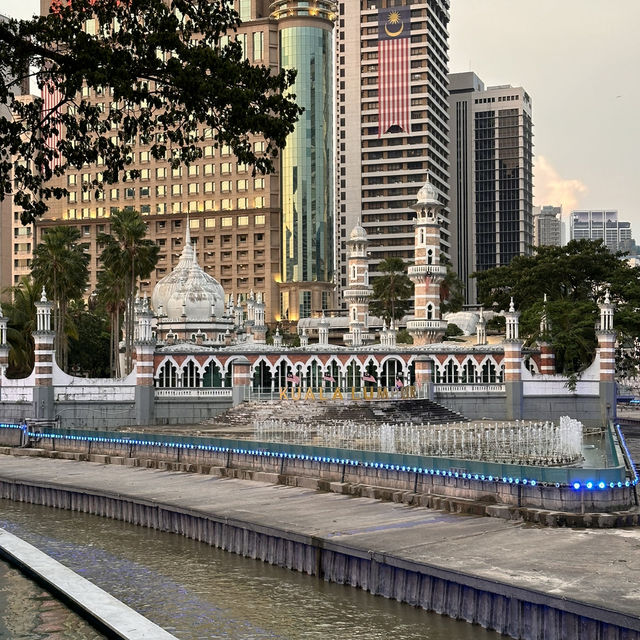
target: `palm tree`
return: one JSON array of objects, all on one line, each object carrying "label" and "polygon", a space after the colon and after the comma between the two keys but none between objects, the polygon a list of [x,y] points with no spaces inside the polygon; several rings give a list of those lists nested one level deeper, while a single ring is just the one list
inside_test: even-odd
[{"label": "palm tree", "polygon": [[100,257],[105,269],[112,272],[114,278],[118,276],[122,277],[127,286],[125,301],[125,317],[124,321],[125,339],[125,367],[128,373],[132,367],[133,338],[134,332],[135,302],[138,278],[147,278],[154,269],[158,259],[159,247],[151,240],[145,237],[147,233],[147,226],[140,213],[133,210],[126,209],[112,213],[110,234],[100,233],[96,241],[104,247]]},{"label": "palm tree", "polygon": [[97,295],[99,301],[109,315],[110,323],[110,366],[111,376],[118,378],[122,375],[121,371],[119,353],[121,315],[124,310],[127,297],[128,285],[126,278],[121,274],[111,269],[101,271],[98,278]]},{"label": "palm tree", "polygon": [[372,314],[383,318],[388,322],[401,319],[409,310],[413,293],[413,284],[407,274],[407,267],[402,259],[397,257],[390,257],[382,261],[378,267],[378,271],[384,273],[373,281],[373,295],[370,302],[370,310]]},{"label": "palm tree", "polygon": [[[88,245],[80,242],[80,230],[73,226],[57,226],[44,231],[42,240],[36,247],[32,264],[32,275],[39,288],[44,286],[48,296],[55,306],[54,321],[54,329],[56,333],[56,359],[62,370],[67,368],[68,349],[67,332],[67,314],[69,302],[82,297],[87,287],[89,274],[88,267],[90,258],[87,252]],[[69,330],[74,328],[69,324]]]},{"label": "palm tree", "polygon": [[24,277],[17,286],[9,288],[3,291],[10,296],[11,302],[2,304],[3,314],[8,317],[7,341],[10,345],[8,377],[17,378],[28,376],[34,365],[34,344],[32,333],[36,328],[36,313],[35,302],[41,297],[32,278]]}]

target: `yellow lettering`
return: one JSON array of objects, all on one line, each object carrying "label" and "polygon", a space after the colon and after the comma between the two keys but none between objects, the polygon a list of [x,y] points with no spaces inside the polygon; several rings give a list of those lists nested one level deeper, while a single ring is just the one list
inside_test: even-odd
[{"label": "yellow lettering", "polygon": [[403,399],[407,399],[409,396],[409,391],[408,387],[403,387],[401,390],[401,398]]},{"label": "yellow lettering", "polygon": [[378,398],[381,399],[387,399],[389,398],[388,389],[385,387],[379,387],[378,390]]},{"label": "yellow lettering", "polygon": [[314,394],[311,388],[308,388],[305,395],[305,400],[314,400],[316,399]]},{"label": "yellow lettering", "polygon": [[363,387],[363,399],[366,400],[372,400],[374,395],[374,387],[365,387],[367,386]]},{"label": "yellow lettering", "polygon": [[351,399],[354,400],[355,398],[355,387],[352,387],[351,390]]},{"label": "yellow lettering", "polygon": [[319,389],[318,400],[325,400],[325,398],[323,394],[323,389],[321,386]]},{"label": "yellow lettering", "polygon": [[286,387],[284,388],[280,388],[279,395],[279,399],[281,400],[288,399],[287,393],[287,389]]},{"label": "yellow lettering", "polygon": [[410,396],[411,398],[415,398],[417,397],[415,385],[414,387],[413,385],[409,387],[410,391]]},{"label": "yellow lettering", "polygon": [[301,388],[299,387],[295,387],[297,388],[292,388],[292,392],[291,397],[292,400],[300,400],[301,398]]},{"label": "yellow lettering", "polygon": [[343,396],[339,387],[338,387],[334,390],[333,394],[332,399],[338,399],[343,400]]}]

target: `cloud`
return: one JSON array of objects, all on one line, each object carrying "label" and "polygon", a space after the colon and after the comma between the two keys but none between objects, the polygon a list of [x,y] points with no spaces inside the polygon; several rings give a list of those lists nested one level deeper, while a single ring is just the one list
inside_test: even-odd
[{"label": "cloud", "polygon": [[581,196],[588,191],[587,185],[577,179],[567,179],[562,177],[545,156],[536,156],[536,160],[534,180],[535,184],[535,205],[546,205],[561,206],[565,215],[579,208]]}]

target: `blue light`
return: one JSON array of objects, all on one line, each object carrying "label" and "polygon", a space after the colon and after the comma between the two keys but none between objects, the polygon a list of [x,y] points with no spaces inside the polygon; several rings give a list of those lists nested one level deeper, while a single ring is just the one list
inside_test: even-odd
[{"label": "blue light", "polygon": [[592,489],[593,487],[593,483],[590,481],[589,480],[586,484],[586,488],[588,489]]},{"label": "blue light", "polygon": [[630,482],[627,480],[625,483],[625,487],[629,487],[630,486]]},{"label": "blue light", "polygon": [[528,480],[527,479],[523,479],[522,482],[523,485],[527,485],[528,484]]},{"label": "blue light", "polygon": [[488,478],[488,480],[492,482],[494,479],[492,475],[491,474]]},{"label": "blue light", "polygon": [[506,477],[502,477],[502,481],[503,483],[507,483],[507,479]]},{"label": "blue light", "polygon": [[531,480],[530,484],[532,485],[530,486],[536,486],[537,482],[535,480]]},{"label": "blue light", "polygon": [[509,483],[513,483],[513,478],[511,477],[509,477],[508,480]]},{"label": "blue light", "polygon": [[598,483],[598,487],[601,489],[604,489],[606,486],[606,484],[602,481]]},{"label": "blue light", "polygon": [[573,483],[573,487],[575,490],[579,490],[581,488],[581,484],[579,482],[575,482]]}]

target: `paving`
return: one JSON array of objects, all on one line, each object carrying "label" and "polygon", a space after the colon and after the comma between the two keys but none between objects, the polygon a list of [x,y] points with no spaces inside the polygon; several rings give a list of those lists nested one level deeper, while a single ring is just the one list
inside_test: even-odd
[{"label": "paving", "polygon": [[177,640],[175,636],[167,632],[103,590],[26,542],[0,528],[0,554],[19,566],[27,568],[29,573],[35,576],[50,589],[71,601],[75,607],[80,609],[91,619],[97,622],[110,632],[110,637],[116,637],[125,640]]},{"label": "paving", "polygon": [[417,507],[251,481],[75,461],[3,456],[0,460],[0,478],[129,497],[195,511],[217,517],[321,539],[363,553],[387,554],[415,563],[419,563],[621,613],[640,620],[640,528],[599,530],[589,529],[549,528],[492,518],[453,514]]}]

